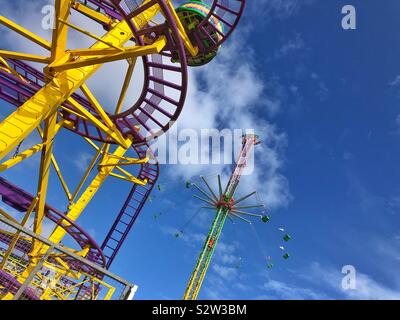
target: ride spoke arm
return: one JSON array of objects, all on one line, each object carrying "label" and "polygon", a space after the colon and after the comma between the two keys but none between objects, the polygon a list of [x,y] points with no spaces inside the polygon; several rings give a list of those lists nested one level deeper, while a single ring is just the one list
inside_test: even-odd
[{"label": "ride spoke arm", "polygon": [[193,195],[193,197],[194,197],[212,206],[213,206],[214,210],[215,208],[215,203],[209,201],[203,198],[196,195]]},{"label": "ride spoke arm", "polygon": [[235,205],[236,205],[247,199],[256,194],[256,192],[253,192],[241,198],[236,201],[235,200]]},{"label": "ride spoke arm", "polygon": [[201,177],[201,178],[207,187],[210,192],[214,198],[217,203],[218,201],[218,199],[216,195],[212,189],[211,188],[206,179],[202,176]]},{"label": "ride spoke arm", "polygon": [[252,224],[251,221],[248,220],[232,212],[230,212],[230,214],[249,224]]},{"label": "ride spoke arm", "polygon": [[209,202],[214,202],[214,198],[213,200],[211,196],[206,193],[208,192],[206,192],[197,185],[198,184],[193,183],[192,185],[197,189],[211,201]]},{"label": "ride spoke arm", "polygon": [[220,175],[218,175],[218,179],[219,195],[221,199],[223,195],[222,182],[221,184],[221,179]]},{"label": "ride spoke arm", "polygon": [[256,205],[240,206],[234,206],[234,209],[244,209],[259,208],[263,208],[266,206],[262,204],[260,205]]},{"label": "ride spoke arm", "polygon": [[198,47],[193,45],[182,23],[180,18],[178,16],[174,7],[170,0],[167,0],[166,3],[169,8],[172,15],[177,25],[178,30],[181,37],[185,46],[189,52],[193,57],[197,56],[199,52],[199,48]]},{"label": "ride spoke arm", "polygon": [[258,214],[255,214],[242,211],[238,210],[233,210],[230,212],[233,212],[239,214],[246,215],[254,217],[262,218],[262,215]]}]

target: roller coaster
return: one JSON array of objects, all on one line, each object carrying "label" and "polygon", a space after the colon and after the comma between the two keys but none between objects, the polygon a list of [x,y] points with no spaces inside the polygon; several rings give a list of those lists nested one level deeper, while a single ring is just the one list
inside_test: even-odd
[{"label": "roller coaster", "polygon": [[[0,122],[0,170],[4,172],[40,153],[37,187],[34,191],[17,186],[15,182],[0,178],[0,194],[3,205],[10,210],[0,209],[1,215],[24,228],[29,226],[38,237],[24,235],[19,231],[0,230],[0,299],[14,299],[27,279],[34,279],[35,286],[23,289],[25,298],[39,300],[80,300],[109,299],[111,294],[100,295],[101,288],[113,291],[112,285],[106,284],[104,275],[69,255],[52,251],[50,245],[39,240],[39,236],[44,236],[55,245],[61,244],[71,252],[105,269],[110,267],[148,199],[158,179],[159,167],[156,157],[149,146],[153,140],[165,133],[178,118],[183,108],[188,88],[188,67],[200,67],[212,61],[223,44],[236,28],[244,10],[245,0],[190,1],[175,7],[171,0],[54,0],[55,14],[51,40],[45,39],[1,15],[0,24],[18,37],[22,37],[46,51],[46,55],[0,50],[0,97],[4,102],[2,106],[14,106]],[[108,178],[120,179],[132,185],[130,192],[101,244],[97,243],[77,221]],[[73,134],[93,149],[93,156],[79,182],[73,189],[63,173],[63,166],[57,160],[54,147],[63,132]],[[116,105],[111,107],[98,99],[88,83],[103,66],[123,61],[127,72],[118,75],[123,81]],[[49,204],[50,174],[56,175],[65,194],[65,203],[60,210]],[[81,15],[95,22],[104,31],[100,35],[70,20],[73,14]],[[91,40],[92,45],[86,48],[68,48],[70,32],[77,33]],[[32,133],[39,135],[40,142],[21,150]],[[133,79],[137,69],[142,79],[141,91]],[[139,90],[137,99],[128,102],[131,90]],[[52,225],[49,235],[44,234],[44,225]],[[114,79],[104,79],[110,86],[114,86]]]}]

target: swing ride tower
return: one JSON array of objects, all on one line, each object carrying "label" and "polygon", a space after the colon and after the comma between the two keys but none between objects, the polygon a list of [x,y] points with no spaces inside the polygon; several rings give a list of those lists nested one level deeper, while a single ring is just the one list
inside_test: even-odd
[{"label": "swing ride tower", "polygon": [[225,223],[226,219],[237,218],[251,224],[251,222],[242,216],[251,216],[263,219],[263,215],[254,214],[243,211],[245,209],[263,207],[263,205],[239,205],[244,201],[254,195],[256,192],[251,193],[236,200],[234,198],[237,189],[244,169],[245,169],[248,159],[254,146],[260,143],[257,136],[253,134],[243,135],[242,148],[238,160],[231,175],[228,183],[223,192],[220,175],[218,178],[218,186],[219,190],[218,195],[214,192],[204,177],[201,177],[205,185],[208,192],[196,184],[192,184],[205,198],[195,195],[196,198],[207,204],[206,209],[216,210],[216,215],[213,222],[191,277],[184,296],[184,300],[196,300],[200,290],[206,274],[219,239]]},{"label": "swing ride tower", "polygon": [[[49,242],[43,243],[35,237],[22,236],[20,232],[12,232],[0,229],[0,299],[13,299],[26,281],[35,278],[37,290],[32,293],[27,287],[25,296],[34,299],[97,299],[102,276],[64,254],[54,253],[48,243],[56,245],[62,244],[63,248],[104,268],[109,268],[153,188],[158,176],[158,164],[149,147],[152,140],[166,132],[182,111],[188,86],[188,66],[201,66],[211,61],[221,46],[235,29],[244,9],[245,0],[189,1],[175,10],[171,0],[55,0],[54,27],[51,40],[44,39],[0,14],[0,24],[48,53],[41,55],[0,49],[0,99],[17,108],[0,120],[0,172],[5,172],[39,154],[38,179],[32,192],[0,177],[0,198],[10,211],[0,209],[0,215],[25,228],[32,219],[33,235],[44,236]],[[110,177],[122,180],[133,186],[120,212],[100,246],[77,222],[100,189]],[[76,136],[93,150],[93,157],[77,185],[72,189],[62,164],[56,158],[54,146],[59,143],[65,132]],[[104,66],[118,62],[125,63],[126,72],[107,77],[107,85],[115,87],[113,76],[123,79],[116,105],[108,106],[88,83]],[[65,196],[63,207],[60,211],[49,204],[52,173],[57,176]],[[83,15],[101,27],[102,35],[86,29],[86,24],[80,20],[81,26],[71,20],[71,12]],[[69,35],[73,32],[87,38],[93,43],[87,48],[69,48]],[[140,93],[134,101],[128,101],[133,75],[140,64],[143,84],[133,84]],[[24,144],[35,131],[41,140],[23,151]],[[55,271],[55,276],[49,280],[37,271]],[[45,235],[44,230],[49,224],[53,227],[49,235]],[[75,244],[68,248],[64,242],[66,237]],[[92,286],[86,287],[87,278]],[[71,154],[75,150],[66,150]]]}]

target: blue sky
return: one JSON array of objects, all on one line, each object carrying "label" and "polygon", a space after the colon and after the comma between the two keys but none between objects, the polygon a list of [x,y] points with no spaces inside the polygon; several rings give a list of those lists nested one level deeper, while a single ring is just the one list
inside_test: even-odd
[{"label": "blue sky", "polygon": [[[256,173],[243,179],[243,191],[258,189],[273,218],[269,224],[254,224],[262,247],[246,224],[227,225],[199,297],[209,299],[400,299],[400,278],[396,271],[400,264],[400,195],[398,162],[400,157],[400,65],[397,58],[400,50],[396,32],[400,26],[398,15],[400,4],[397,0],[374,1],[309,0],[264,0],[249,2],[244,17],[234,38],[222,48],[219,56],[206,68],[191,71],[189,97],[178,126],[183,128],[213,126],[220,128],[256,127],[263,141],[256,154]],[[116,273],[140,285],[137,299],[181,299],[201,248],[203,239],[213,218],[211,212],[201,211],[188,227],[183,238],[176,239],[173,234],[196,212],[199,205],[184,186],[184,180],[203,174],[213,179],[221,168],[163,165],[160,180],[162,191],[154,191],[152,202],[147,204],[111,269]],[[101,242],[116,214],[129,187],[125,184],[111,179],[104,187],[79,221]],[[71,133],[63,133],[56,147],[71,182],[76,181],[81,163],[87,162],[87,151]],[[5,174],[10,180],[31,189],[35,184],[37,159]],[[357,30],[345,31],[341,28],[341,8],[348,3],[354,5],[357,11]],[[353,265],[357,271],[357,290],[341,290],[341,270],[344,265]],[[281,260],[279,248],[281,233],[276,229],[283,225],[294,238],[287,246],[291,256],[287,261]],[[50,201],[56,205],[62,201],[54,184]],[[265,254],[273,256],[274,269],[266,269]],[[5,103],[1,102],[3,116],[9,110]],[[4,37],[4,47],[13,45]]]}]

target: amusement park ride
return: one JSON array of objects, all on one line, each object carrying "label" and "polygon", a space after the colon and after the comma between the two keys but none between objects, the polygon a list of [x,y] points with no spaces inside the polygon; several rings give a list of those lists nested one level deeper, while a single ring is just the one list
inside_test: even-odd
[{"label": "amusement park ride", "polygon": [[243,172],[246,166],[247,160],[254,145],[259,144],[258,137],[254,135],[245,135],[243,138],[242,149],[237,162],[227,185],[223,191],[220,177],[218,174],[218,185],[219,191],[217,196],[210,186],[206,179],[203,176],[202,179],[209,192],[205,191],[197,185],[193,184],[206,198],[195,195],[195,197],[209,205],[204,208],[218,211],[217,213],[193,273],[190,280],[184,296],[184,300],[196,300],[216,247],[224,225],[227,218],[237,218],[251,224],[251,222],[242,216],[251,216],[266,220],[269,217],[242,211],[246,209],[265,207],[261,204],[257,205],[238,205],[255,194],[256,192],[251,193],[237,200],[233,199],[236,192]]},{"label": "amusement park ride", "polygon": [[[1,177],[0,192],[2,203],[11,210],[0,209],[0,215],[25,228],[32,219],[32,236],[0,229],[0,299],[15,299],[27,279],[33,280],[24,297],[31,299],[99,299],[100,283],[105,281],[104,276],[67,255],[53,252],[49,243],[62,246],[72,253],[105,269],[110,267],[156,183],[159,173],[159,166],[149,147],[151,141],[168,130],[171,123],[178,119],[184,104],[188,85],[188,66],[200,66],[212,61],[221,46],[234,31],[244,10],[245,0],[189,1],[175,9],[171,0],[55,0],[55,22],[51,41],[42,38],[5,17],[0,16],[0,24],[47,51],[45,56],[4,50],[0,50],[0,98],[17,108],[0,121],[0,171],[4,172],[40,153],[37,190],[28,191]],[[76,222],[108,177],[119,178],[134,185],[101,246]],[[63,168],[56,159],[54,148],[63,130],[71,132],[93,148],[94,155],[79,183],[72,189],[63,173]],[[124,80],[117,103],[113,108],[100,102],[87,83],[105,65],[118,61],[126,61],[126,73],[121,75]],[[228,212],[232,215],[241,214],[231,201],[240,175],[234,174],[223,195],[229,203],[213,203],[218,209],[218,219],[225,219]],[[50,189],[49,184],[51,173],[57,176],[65,193],[66,202],[64,208],[56,209],[48,203]],[[138,99],[133,104],[126,101],[135,69],[140,64],[143,69],[143,87]],[[72,12],[77,12],[94,21],[104,28],[104,34],[99,35],[85,29],[85,25],[75,25],[70,19]],[[69,33],[73,31],[91,39],[93,44],[87,48],[71,49],[67,47]],[[196,298],[199,287],[195,283],[198,276],[202,281],[211,254],[200,260],[207,265],[191,282],[189,297]],[[41,142],[21,151],[22,142],[35,132],[39,134]],[[55,226],[47,237],[48,243],[39,241],[46,223],[51,223]],[[66,235],[76,244],[68,248],[64,242]],[[45,276],[51,271],[53,278],[45,285]],[[221,229],[217,227],[215,237],[216,241]],[[246,139],[245,149],[253,140]],[[40,71],[37,67],[38,63],[44,65]]]}]

